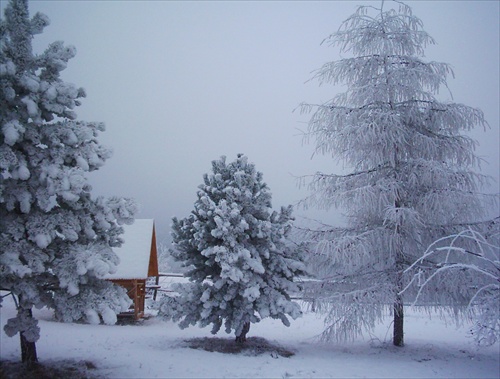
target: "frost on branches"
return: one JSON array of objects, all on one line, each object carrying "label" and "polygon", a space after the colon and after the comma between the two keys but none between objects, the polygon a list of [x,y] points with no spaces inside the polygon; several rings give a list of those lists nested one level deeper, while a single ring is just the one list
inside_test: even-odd
[{"label": "frost on branches", "polygon": [[198,199],[190,216],[181,220],[174,218],[172,227],[173,245],[172,255],[177,261],[181,261],[188,270],[185,275],[192,283],[177,287],[180,296],[163,298],[160,307],[160,314],[175,321],[183,328],[199,323],[202,327],[213,324],[212,333],[216,334],[224,323],[227,334],[234,330],[238,341],[243,343],[251,323],[255,323],[266,317],[279,319],[289,327],[288,315],[294,319],[301,315],[300,306],[290,300],[290,294],[299,290],[297,284],[293,282],[294,277],[303,273],[304,268],[301,256],[286,240],[292,225],[292,206],[282,207],[280,212],[271,211],[271,194],[266,184],[262,180],[262,173],[256,171],[254,165],[248,162],[246,156],[240,154],[235,161],[228,164],[225,157],[212,162],[212,174],[204,174],[204,183],[199,186]]},{"label": "frost on branches", "polygon": [[418,285],[418,292],[415,301],[416,304],[423,296],[433,304],[446,304],[454,310],[456,314],[465,313],[473,323],[472,334],[476,342],[480,345],[492,345],[500,340],[500,218],[491,221],[474,228],[470,227],[454,235],[444,237],[431,244],[420,258],[405,271],[414,275],[408,286]]},{"label": "frost on branches", "polygon": [[479,159],[474,153],[476,142],[462,133],[487,124],[481,111],[461,104],[440,102],[435,96],[446,83],[447,74],[453,74],[448,64],[423,61],[424,47],[435,42],[423,29],[422,21],[414,16],[408,6],[397,1],[398,10],[385,10],[381,8],[361,7],[324,41],[331,46],[339,46],[344,59],[324,64],[314,76],[322,84],[345,84],[347,90],[326,103],[317,105],[303,104],[302,111],[313,112],[305,139],[315,141],[317,154],[330,154],[353,170],[347,175],[316,173],[309,182],[310,195],[302,204],[326,209],[344,208],[348,222],[347,227],[335,228],[324,225],[304,231],[303,238],[310,243],[312,250],[311,264],[315,266],[321,282],[310,291],[320,308],[326,315],[326,328],[322,336],[327,340],[351,339],[371,328],[390,311],[394,317],[393,344],[403,347],[403,303],[416,294],[411,291],[401,293],[408,281],[404,272],[422,253],[431,242],[441,237],[459,232],[466,225],[484,218],[484,197],[477,192],[487,179],[473,170],[479,167]]},{"label": "frost on branches", "polygon": [[55,308],[57,318],[66,321],[85,319],[99,323],[99,314],[106,323],[115,323],[116,313],[128,307],[129,300],[124,290],[100,278],[115,270],[119,260],[111,248],[120,245],[121,224],[133,222],[136,205],[131,201],[120,197],[91,199],[91,188],[86,179],[87,173],[99,169],[112,153],[98,143],[98,133],[104,130],[104,124],[75,121],[74,109],[85,94],[83,90],[60,80],[60,73],[75,54],[75,48],[64,46],[62,42],[54,42],[40,55],[33,55],[31,42],[34,35],[40,33],[49,22],[47,16],[38,13],[30,20],[27,1],[13,0],[7,6],[0,27],[0,271],[0,289],[11,292],[18,300],[18,315],[7,323],[5,331],[10,337],[19,332],[29,342],[35,342],[39,335],[37,323],[31,316],[32,306]]}]

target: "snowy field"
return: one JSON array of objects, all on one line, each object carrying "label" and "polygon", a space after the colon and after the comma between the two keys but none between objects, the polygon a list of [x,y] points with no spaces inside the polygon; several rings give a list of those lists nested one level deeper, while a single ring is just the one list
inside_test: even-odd
[{"label": "snowy field", "polygon": [[[152,317],[136,325],[110,325],[66,324],[55,322],[50,311],[44,309],[35,311],[35,316],[40,320],[41,336],[37,346],[40,361],[45,362],[72,360],[91,362],[96,368],[91,370],[92,375],[108,378],[332,378],[496,378],[500,377],[499,345],[478,349],[466,335],[466,328],[458,328],[454,325],[447,325],[437,317],[430,320],[418,313],[409,311],[406,318],[406,348],[394,348],[390,342],[390,319],[385,326],[380,326],[374,335],[355,342],[342,345],[320,343],[315,338],[322,329],[322,320],[313,313],[307,313],[288,328],[283,326],[279,321],[267,320],[252,325],[249,336],[262,337],[296,353],[287,359],[271,352],[256,356],[245,354],[226,354],[192,349],[185,346],[184,339],[212,337],[209,328],[192,327],[182,331],[174,323],[161,321]],[[0,358],[2,360],[20,360],[19,337],[9,338],[1,331]],[[12,317],[15,311],[13,302],[7,296],[0,311],[2,328],[8,318]],[[223,333],[219,333],[217,337],[234,338]]]}]

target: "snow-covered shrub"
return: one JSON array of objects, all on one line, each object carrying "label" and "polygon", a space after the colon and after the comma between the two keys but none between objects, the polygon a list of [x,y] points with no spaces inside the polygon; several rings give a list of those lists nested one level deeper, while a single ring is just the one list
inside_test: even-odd
[{"label": "snow-covered shrub", "polygon": [[430,245],[421,257],[408,268],[406,272],[414,275],[407,288],[417,286],[418,290],[415,304],[424,298],[426,302],[449,305],[455,315],[459,313],[466,313],[473,322],[472,334],[476,342],[480,345],[494,345],[500,338],[500,218],[494,221],[484,224],[481,233],[471,227],[456,234],[441,238]]},{"label": "snow-covered shrub", "polygon": [[187,268],[186,276],[192,282],[187,285],[177,285],[176,290],[180,295],[176,297],[164,297],[159,307],[161,315],[177,321],[182,328],[198,323],[202,326],[213,324],[212,333],[217,334],[223,323],[227,334],[234,330],[237,338],[244,340],[250,324],[255,323],[266,317],[280,319],[285,325],[289,325],[288,315],[294,319],[301,315],[300,306],[290,299],[290,294],[299,290],[293,278],[303,273],[304,267],[301,254],[288,243],[287,238],[292,225],[292,207],[282,207],[279,213],[271,209],[271,193],[253,164],[249,163],[246,156],[240,154],[234,162],[226,163],[225,157],[212,162],[212,174],[204,174],[204,183],[200,185],[193,211],[189,216],[180,220],[174,217],[172,228],[173,245],[172,256]]}]

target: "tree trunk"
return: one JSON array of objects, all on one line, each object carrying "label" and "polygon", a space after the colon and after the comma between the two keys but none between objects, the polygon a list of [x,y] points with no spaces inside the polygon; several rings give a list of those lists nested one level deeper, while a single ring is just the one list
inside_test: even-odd
[{"label": "tree trunk", "polygon": [[[393,307],[393,314],[394,318],[393,327],[393,345],[400,347],[404,347],[404,311],[403,298],[401,294],[403,287],[404,258],[403,249],[401,226],[397,224],[396,231],[395,241],[397,245],[396,258],[396,267],[395,299]],[[399,192],[395,203],[395,207],[397,210],[402,207],[402,203],[399,199],[400,197]],[[396,153],[398,149],[396,145],[395,149]],[[395,159],[397,159],[396,155]]]},{"label": "tree trunk", "polygon": [[402,273],[403,271],[402,264],[399,263],[397,266],[398,271],[396,275],[396,288],[395,299],[393,307],[393,314],[394,318],[393,323],[393,345],[400,347],[404,347],[404,311],[403,296],[400,294],[403,289],[403,280]]},{"label": "tree trunk", "polygon": [[242,330],[240,334],[236,336],[236,342],[239,343],[244,343],[246,340],[246,334],[249,332],[250,328],[250,322],[245,322],[245,323]]},{"label": "tree trunk", "polygon": [[393,344],[400,347],[404,346],[404,317],[403,300],[401,296],[397,294],[393,310],[394,315],[393,336]]},{"label": "tree trunk", "polygon": [[[25,363],[28,368],[33,367],[38,361],[36,346],[35,342],[28,341],[22,330],[20,333],[20,339],[21,357],[22,363]],[[33,317],[32,308],[22,308],[22,297],[20,294],[17,301],[14,295],[13,295],[16,306],[18,312],[24,313],[27,318],[32,321]]]},{"label": "tree trunk", "polygon": [[[35,342],[31,342],[27,340],[23,332],[20,332],[20,339],[21,353],[22,363],[25,363],[29,368],[34,366],[38,361],[36,346]],[[30,309],[26,311],[28,316],[32,319],[32,310]]]},{"label": "tree trunk", "polygon": [[25,363],[29,367],[33,367],[38,361],[36,346],[35,342],[31,342],[26,339],[23,332],[20,332],[20,338],[21,352],[22,362]]}]

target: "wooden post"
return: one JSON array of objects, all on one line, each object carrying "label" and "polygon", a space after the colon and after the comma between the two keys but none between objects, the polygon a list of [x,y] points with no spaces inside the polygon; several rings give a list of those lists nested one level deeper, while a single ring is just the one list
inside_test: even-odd
[{"label": "wooden post", "polygon": [[155,279],[155,286],[156,286],[154,290],[153,299],[155,302],[156,300],[158,287],[159,285],[159,276],[160,278],[159,274],[158,274]]}]

